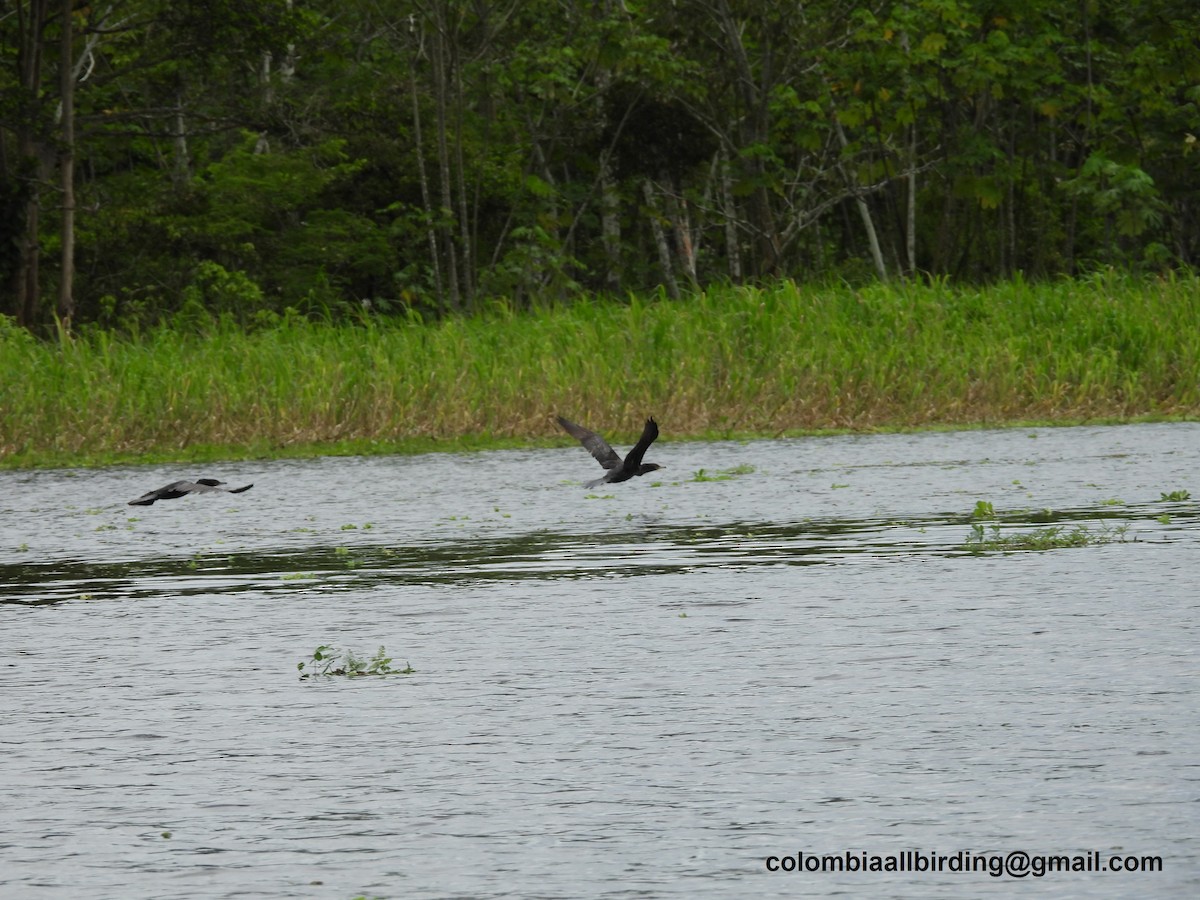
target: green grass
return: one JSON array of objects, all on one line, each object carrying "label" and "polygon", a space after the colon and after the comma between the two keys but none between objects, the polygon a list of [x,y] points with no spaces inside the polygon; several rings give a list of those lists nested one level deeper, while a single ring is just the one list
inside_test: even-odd
[{"label": "green grass", "polygon": [[428,450],[566,443],[552,417],[560,412],[602,431],[613,443],[634,441],[647,414],[655,414],[668,438],[765,435],[847,429],[885,429],[1200,416],[1200,279],[1184,276],[1151,281],[1109,276],[1033,285],[1018,281],[983,289],[944,284],[810,287],[784,282],[762,288],[716,288],[678,303],[636,297],[623,303],[583,300],[570,306],[423,323],[329,326],[296,319],[253,333],[217,328],[206,334],[159,330],[133,338],[91,331],[61,343],[41,343],[0,318],[0,466],[21,466]]}]

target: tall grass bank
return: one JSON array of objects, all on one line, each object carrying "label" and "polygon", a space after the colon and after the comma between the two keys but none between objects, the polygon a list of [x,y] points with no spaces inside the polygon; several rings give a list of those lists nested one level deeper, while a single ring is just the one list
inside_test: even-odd
[{"label": "tall grass bank", "polygon": [[0,321],[0,460],[9,465],[183,455],[205,446],[211,454],[273,453],[314,445],[360,449],[533,439],[558,433],[552,414],[561,412],[617,437],[632,437],[647,414],[655,415],[668,435],[770,433],[804,429],[905,427],[1200,415],[1200,279],[1182,276],[1149,282],[1112,276],[1037,285],[1015,282],[982,289],[943,284],[816,288],[786,282],[766,287],[713,289],[681,302],[634,298],[625,303],[590,301],[525,313],[497,312],[433,324],[378,322],[355,326],[320,325],[297,319],[252,332],[215,328],[207,333],[165,328],[133,339],[99,331],[56,343],[41,342]]}]

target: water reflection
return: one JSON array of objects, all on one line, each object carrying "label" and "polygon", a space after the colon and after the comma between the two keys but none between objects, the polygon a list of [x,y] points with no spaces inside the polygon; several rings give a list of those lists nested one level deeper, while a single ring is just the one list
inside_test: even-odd
[{"label": "water reflection", "polygon": [[[157,597],[167,586],[180,596],[211,593],[363,590],[377,584],[466,584],[475,582],[669,574],[696,571],[712,566],[743,568],[765,565],[813,565],[866,556],[970,553],[968,527],[977,521],[970,513],[947,513],[898,521],[871,519],[831,519],[781,524],[742,522],[703,526],[658,524],[587,534],[543,530],[525,534],[390,546],[375,544],[196,553],[189,557],[105,562],[82,558],[0,565],[0,603],[47,604],[76,599]],[[1003,534],[1051,525],[1138,527],[1127,539],[1165,539],[1166,532],[1193,529],[1200,519],[1196,503],[1174,503],[1168,516],[1162,504],[1009,511],[988,520],[1001,526]]]}]

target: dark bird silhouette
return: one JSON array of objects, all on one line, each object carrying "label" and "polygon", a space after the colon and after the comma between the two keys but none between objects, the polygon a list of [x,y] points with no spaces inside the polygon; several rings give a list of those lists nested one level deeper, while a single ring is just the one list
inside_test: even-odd
[{"label": "dark bird silhouette", "polygon": [[647,418],[641,437],[623,460],[601,436],[558,415],[557,421],[568,433],[580,441],[584,447],[607,471],[602,477],[586,483],[585,487],[589,489],[603,483],[618,483],[664,468],[657,464],[642,462],[645,453],[660,433],[654,418]]},{"label": "dark bird silhouette", "polygon": [[182,480],[173,482],[161,488],[148,492],[135,500],[129,501],[128,505],[151,505],[159,500],[174,499],[193,493],[203,493],[218,492],[239,493],[249,490],[254,484],[247,485],[237,488],[230,488],[223,482],[210,478],[200,478],[194,482]]}]

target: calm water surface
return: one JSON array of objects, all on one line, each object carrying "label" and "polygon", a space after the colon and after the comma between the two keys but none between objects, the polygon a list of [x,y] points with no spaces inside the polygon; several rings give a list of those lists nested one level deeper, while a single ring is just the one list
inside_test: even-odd
[{"label": "calm water surface", "polygon": [[[847,894],[959,897],[1021,892],[1053,897],[1200,897],[1200,717],[1196,571],[1200,562],[1200,425],[1177,424],[656,445],[649,457],[668,469],[593,495],[578,485],[599,470],[579,447],[537,451],[0,474],[0,895],[6,898],[777,897]],[[1018,882],[985,874],[768,873],[769,855],[937,853],[1160,855],[1162,872],[1051,874]],[[404,677],[298,679],[297,664],[325,643],[370,654],[381,645],[417,671]],[[993,504],[1002,536],[1083,527],[1092,545],[1040,551],[970,553],[971,513],[980,499]],[[173,479],[210,475],[257,486],[244,495],[195,496],[138,508],[124,502]],[[1180,489],[1197,498],[1165,503],[1160,495]]]}]

